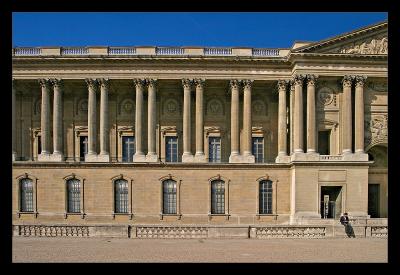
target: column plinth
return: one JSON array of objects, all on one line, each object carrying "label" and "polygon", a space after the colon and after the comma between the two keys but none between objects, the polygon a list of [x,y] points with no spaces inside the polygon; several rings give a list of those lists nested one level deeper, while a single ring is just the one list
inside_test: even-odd
[{"label": "column plinth", "polygon": [[158,157],[156,151],[156,86],[157,80],[155,79],[149,79],[147,80],[148,90],[148,152],[146,156],[146,162],[158,162]]},{"label": "column plinth", "polygon": [[51,153],[50,150],[50,115],[51,117],[50,108],[50,102],[49,79],[39,79],[39,83],[41,86],[42,91],[41,108],[41,147],[42,149],[41,154],[38,155],[38,161],[48,161]]},{"label": "column plinth", "polygon": [[142,123],[143,119],[142,115],[143,111],[143,91],[145,83],[145,80],[141,79],[134,79],[134,83],[136,90],[136,99],[135,122],[135,139],[136,151],[133,157],[133,162],[146,162],[146,157],[143,152],[142,145],[142,134],[143,136],[142,127]]}]

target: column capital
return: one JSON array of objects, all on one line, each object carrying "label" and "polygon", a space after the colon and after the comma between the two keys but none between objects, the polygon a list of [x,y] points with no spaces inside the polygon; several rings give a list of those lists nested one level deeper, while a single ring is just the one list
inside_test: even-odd
[{"label": "column capital", "polygon": [[87,83],[88,88],[96,90],[98,82],[97,79],[95,79],[87,78],[86,80],[85,78],[86,85]]},{"label": "column capital", "polygon": [[288,80],[281,80],[281,79],[277,81],[277,85],[278,91],[282,91],[280,90],[286,91],[287,86],[289,82]]},{"label": "column capital", "polygon": [[345,87],[351,87],[353,79],[354,79],[354,76],[349,75],[345,75],[342,80],[341,82],[344,88]]},{"label": "column capital", "polygon": [[146,85],[150,88],[155,88],[157,87],[158,79],[155,79],[150,78],[146,79]]},{"label": "column capital", "polygon": [[47,88],[50,84],[50,80],[48,79],[38,79],[38,82],[42,88],[46,88],[45,87]]},{"label": "column capital", "polygon": [[238,88],[240,84],[240,80],[234,79],[232,81],[231,79],[229,83],[230,89],[234,88]]},{"label": "column capital", "polygon": [[307,85],[310,85],[315,86],[316,83],[318,78],[318,75],[310,74],[308,74],[306,75]]},{"label": "column capital", "polygon": [[295,83],[293,79],[291,79],[288,81],[290,88],[290,92],[294,92],[295,90]]},{"label": "column capital", "polygon": [[368,76],[358,76],[360,75],[354,77],[354,78],[356,85],[356,87],[363,87],[366,81],[367,77]]},{"label": "column capital", "polygon": [[241,82],[244,88],[251,88],[252,84],[253,84],[254,80],[246,79],[247,80],[242,80]]},{"label": "column capital", "polygon": [[97,79],[97,80],[101,87],[105,88],[109,88],[109,79],[107,78],[99,78],[101,79]]},{"label": "column capital", "polygon": [[133,79],[133,83],[136,88],[140,87],[142,88],[146,85],[146,81],[147,80],[143,79],[135,78],[137,79]]},{"label": "column capital", "polygon": [[188,88],[190,89],[193,83],[193,80],[189,79],[182,79],[182,84],[183,88]]},{"label": "column capital", "polygon": [[294,85],[298,85],[302,86],[303,84],[303,82],[305,78],[305,76],[300,74],[296,74],[298,75],[294,75],[292,79]]},{"label": "column capital", "polygon": [[204,88],[205,83],[205,79],[194,79],[193,82],[196,87],[197,89],[197,87],[202,88]]},{"label": "column capital", "polygon": [[62,88],[64,83],[63,84],[63,80],[61,79],[51,79],[50,81],[54,88]]}]

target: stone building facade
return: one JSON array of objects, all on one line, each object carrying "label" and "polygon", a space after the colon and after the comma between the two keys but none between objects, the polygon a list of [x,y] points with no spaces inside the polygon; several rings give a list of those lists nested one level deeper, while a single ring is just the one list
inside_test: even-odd
[{"label": "stone building facade", "polygon": [[317,237],[343,234],[338,219],[341,213],[348,212],[354,224],[357,236],[386,236],[387,210],[387,22],[383,22],[318,42],[295,42],[291,48],[283,49],[173,47],[49,47],[13,49],[12,129],[13,137],[13,223],[15,235],[169,237]]}]

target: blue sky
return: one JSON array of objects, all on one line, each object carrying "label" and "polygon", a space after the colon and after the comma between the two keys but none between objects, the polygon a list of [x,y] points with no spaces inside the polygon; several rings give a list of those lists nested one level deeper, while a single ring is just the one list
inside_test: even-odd
[{"label": "blue sky", "polygon": [[227,12],[174,12],[163,13],[153,12],[130,13],[66,12],[61,13],[53,12],[37,12],[21,13],[13,13],[12,36],[13,34],[13,46],[144,46],[212,46],[221,47],[238,46],[274,48],[274,47],[285,48],[291,47],[294,41],[316,41],[324,39],[388,19],[387,13],[356,12],[336,13],[305,13]]}]

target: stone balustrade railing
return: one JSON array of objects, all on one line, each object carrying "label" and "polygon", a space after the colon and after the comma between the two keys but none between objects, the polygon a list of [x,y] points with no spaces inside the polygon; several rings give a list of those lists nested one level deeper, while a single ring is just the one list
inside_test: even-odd
[{"label": "stone balustrade railing", "polygon": [[343,156],[339,155],[320,155],[319,158],[320,161],[341,161],[343,158]]},{"label": "stone balustrade railing", "polygon": [[71,56],[94,55],[106,56],[125,55],[133,55],[137,56],[144,55],[157,55],[162,56],[171,55],[178,56],[182,55],[189,56],[208,56],[212,57],[225,56],[242,56],[262,58],[267,58],[284,57],[288,55],[291,49],[268,49],[246,48],[223,48],[211,47],[207,48],[199,47],[155,47],[151,46],[129,47],[116,47],[94,46],[89,46],[87,47],[17,47],[12,49],[12,56]]}]

